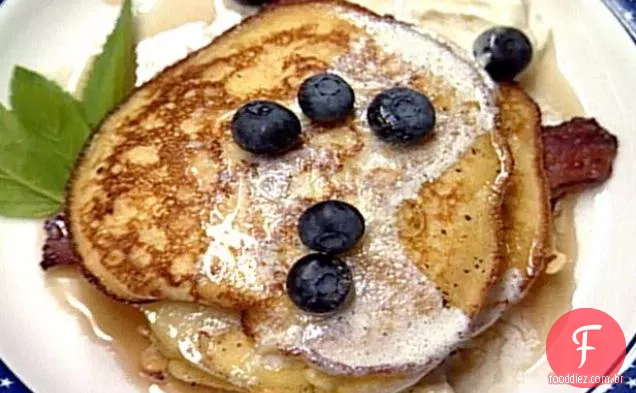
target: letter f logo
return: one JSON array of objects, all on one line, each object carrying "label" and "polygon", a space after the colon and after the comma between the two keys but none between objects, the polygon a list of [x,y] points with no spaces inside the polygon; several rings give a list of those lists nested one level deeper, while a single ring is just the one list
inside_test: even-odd
[{"label": "letter f logo", "polygon": [[[601,330],[603,325],[587,325],[581,327],[573,332],[572,339],[575,344],[580,345],[577,349],[577,351],[581,351],[581,362],[578,368],[580,369],[586,363],[587,357],[587,352],[597,348],[588,345],[588,331],[595,330]],[[582,331],[582,340],[580,343],[577,337]]]}]

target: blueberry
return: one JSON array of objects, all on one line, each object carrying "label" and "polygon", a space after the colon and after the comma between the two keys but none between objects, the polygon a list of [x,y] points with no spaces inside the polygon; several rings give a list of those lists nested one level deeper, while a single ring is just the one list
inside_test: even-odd
[{"label": "blueberry", "polygon": [[234,140],[244,149],[253,153],[270,155],[282,153],[288,150],[298,143],[301,130],[301,124],[298,118],[293,112],[279,104],[268,101],[252,101],[240,108],[233,117],[231,127]]},{"label": "blueberry", "polygon": [[402,144],[418,141],[432,132],[436,122],[435,110],[430,101],[426,96],[410,88],[397,87],[386,90],[375,97],[368,108],[367,117],[369,125],[378,137],[388,142]]},{"label": "blueberry", "polygon": [[344,120],[353,110],[355,98],[354,92],[350,85],[343,79],[337,75],[326,73],[322,73],[311,77],[304,81],[299,88],[298,97],[299,105],[307,117],[314,121],[321,123],[332,123]]},{"label": "blueberry", "polygon": [[353,206],[347,203],[341,201],[329,200],[317,204],[311,207],[304,212],[299,219],[298,228],[299,235],[303,243],[308,247],[314,250],[333,254],[342,252],[353,248],[363,235],[365,230],[365,223],[362,214]]},{"label": "blueberry", "polygon": [[289,297],[296,306],[309,313],[318,314],[330,313],[337,310],[346,304],[353,292],[353,283],[352,274],[347,264],[333,256],[324,254],[314,253],[306,256],[297,261],[290,270],[287,277],[286,288]]},{"label": "blueberry", "polygon": [[529,65],[532,59],[533,51],[531,43],[527,36],[521,31],[512,27],[500,27],[491,28],[485,31],[478,36],[473,45],[473,52],[476,59],[486,70],[493,80],[498,82],[511,81]]}]

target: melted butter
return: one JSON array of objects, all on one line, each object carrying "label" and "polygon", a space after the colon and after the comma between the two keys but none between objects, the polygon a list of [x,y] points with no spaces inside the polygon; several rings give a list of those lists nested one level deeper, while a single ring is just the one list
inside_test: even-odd
[{"label": "melted butter", "polygon": [[[136,0],[134,3],[134,9],[138,30],[138,34],[140,39],[151,37],[165,31],[176,28],[190,22],[199,22],[212,23],[216,18],[216,11],[214,1],[210,0],[180,0],[177,5],[174,0]],[[120,5],[123,0],[103,0],[105,3],[113,5]]]},{"label": "melted butter", "polygon": [[546,44],[545,50],[538,60],[534,62],[528,73],[524,74],[520,81],[522,85],[526,90],[537,102],[543,111],[543,124],[554,124],[573,117],[584,115],[584,110],[582,105],[564,76],[558,69],[556,48],[553,39],[549,39]]},{"label": "melted butter", "polygon": [[486,28],[495,25],[511,25],[523,30],[530,38],[535,49],[539,52],[543,50],[549,37],[549,29],[545,24],[539,14],[535,12],[528,0],[395,0],[391,1],[383,0],[353,0],[353,2],[360,4],[369,8],[380,14],[393,14],[399,19],[421,26],[427,30],[432,30],[445,36],[471,53],[474,38]]},{"label": "melted butter", "polygon": [[[491,391],[490,387],[497,384],[510,386],[522,378],[527,369],[539,362],[544,350],[543,345],[547,332],[554,321],[569,309],[574,286],[573,277],[574,263],[568,263],[558,274],[542,276],[525,300],[505,315],[501,322],[473,343],[472,347],[461,352],[451,364],[450,381],[456,392]],[[65,269],[49,274],[47,278],[52,292],[69,311],[79,316],[87,334],[93,336],[99,344],[114,349],[122,363],[122,367],[132,376],[140,375],[138,365],[141,352],[147,347],[148,341],[139,331],[139,327],[144,325],[144,318],[137,309],[114,302],[95,289],[76,273]],[[547,39],[543,53],[521,80],[524,86],[540,103],[549,122],[583,114],[581,105],[557,66],[555,49],[552,41]],[[168,7],[169,0],[137,1],[136,8],[142,24],[142,36],[154,35],[190,22],[208,23],[214,20],[216,9],[210,7],[212,0],[193,1],[194,6]],[[419,14],[420,20],[432,17],[438,21],[463,20],[474,11],[466,1],[444,0],[436,11],[432,6],[423,14]],[[573,236],[571,210],[566,202],[556,223],[556,246],[573,260],[576,248]],[[173,382],[160,386],[146,379],[133,377],[141,388],[151,393],[170,392],[211,392],[204,388],[196,388]],[[363,4],[370,5],[383,12],[393,13],[404,18],[406,13],[401,5],[408,0],[383,1],[359,0]],[[520,23],[517,12],[500,11],[495,18],[483,7],[477,9],[481,18],[509,24]],[[185,48],[186,52],[206,44],[214,33],[208,32],[191,48]],[[182,52],[160,66],[147,73],[151,75],[183,54]],[[460,4],[464,7],[459,15],[454,13],[454,4]],[[67,79],[71,73],[65,69],[57,79]],[[241,17],[234,13],[227,17],[235,22]],[[115,5],[121,0],[104,0]],[[189,9],[199,9],[197,13],[190,12]],[[223,12],[216,20],[224,18]],[[486,4],[482,1],[473,3]]]}]

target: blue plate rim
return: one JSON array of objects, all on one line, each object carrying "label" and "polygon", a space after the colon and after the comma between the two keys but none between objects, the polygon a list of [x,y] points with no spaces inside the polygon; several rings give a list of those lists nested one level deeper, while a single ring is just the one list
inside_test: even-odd
[{"label": "blue plate rim", "polygon": [[[609,8],[636,44],[636,0],[602,0],[605,5]],[[0,358],[0,393],[33,393],[9,368],[5,362]],[[624,383],[613,385],[604,391],[608,393],[636,393],[636,360],[623,372]],[[636,348],[636,333],[627,346],[626,353],[629,354]],[[598,388],[594,388],[587,391],[589,393],[597,392]],[[1,7],[5,0],[0,0]]]}]

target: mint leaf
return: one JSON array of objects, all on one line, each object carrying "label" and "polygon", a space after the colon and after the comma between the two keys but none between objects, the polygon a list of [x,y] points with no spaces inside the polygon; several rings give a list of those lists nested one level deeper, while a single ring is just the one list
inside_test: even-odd
[{"label": "mint leaf", "polygon": [[129,96],[135,85],[136,62],[135,39],[131,0],[125,0],[115,28],[108,38],[102,52],[95,60],[87,83],[82,95],[85,115],[91,127],[96,127],[108,113]]},{"label": "mint leaf", "polygon": [[65,161],[66,167],[70,169],[90,134],[90,129],[84,117],[81,106],[73,97],[64,91],[55,83],[30,70],[20,67],[15,67],[11,84],[11,105],[14,113],[27,131],[42,139],[42,143],[48,141],[50,145],[48,151],[59,156],[60,159]]},{"label": "mint leaf", "polygon": [[40,218],[56,212],[62,203],[66,183],[69,172],[64,161],[49,152],[50,143],[37,135],[26,131],[14,115],[0,104],[0,215],[11,217],[29,217]]},{"label": "mint leaf", "polygon": [[60,202],[52,199],[29,187],[26,187],[13,179],[9,178],[0,171],[0,215],[11,218],[45,218],[60,211]]},{"label": "mint leaf", "polygon": [[65,188],[72,168],[91,131],[104,117],[127,97],[134,87],[136,66],[134,28],[130,0],[125,0],[122,10],[114,30],[108,38],[102,54],[96,58],[84,92],[82,104],[78,102],[55,83],[30,70],[20,67],[15,68],[11,85],[11,102],[13,113],[0,104],[0,216],[42,218],[58,212],[64,200]]}]

